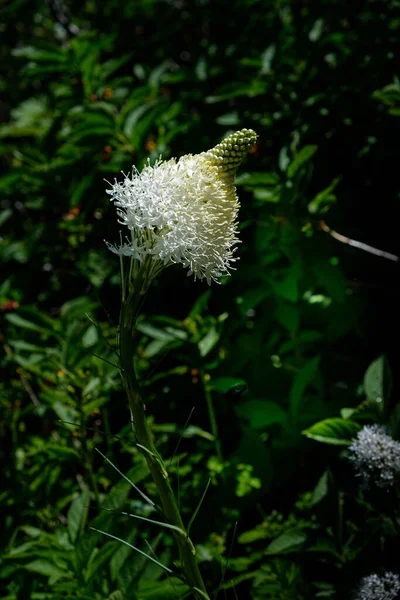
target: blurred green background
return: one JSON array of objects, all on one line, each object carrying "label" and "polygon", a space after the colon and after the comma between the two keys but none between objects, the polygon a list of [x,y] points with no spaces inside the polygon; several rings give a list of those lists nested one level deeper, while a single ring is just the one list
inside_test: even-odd
[{"label": "blurred green background", "polygon": [[[150,160],[206,151],[235,129],[253,128],[260,139],[238,174],[241,240],[237,270],[219,286],[193,282],[179,266],[168,268],[153,285],[141,315],[138,363],[154,436],[163,457],[171,457],[171,475],[187,524],[194,512],[210,477],[212,481],[191,529],[203,574],[213,598],[269,599],[350,598],[359,578],[373,570],[395,568],[400,544],[394,526],[380,517],[381,507],[360,498],[353,472],[340,454],[363,422],[376,419],[378,401],[396,429],[397,381],[388,382],[399,361],[394,332],[399,317],[398,262],[339,242],[327,229],[396,255],[399,236],[395,211],[399,198],[400,73],[397,52],[400,27],[399,0],[276,0],[127,0],[123,2],[4,0],[0,3],[0,363],[2,372],[0,430],[2,461],[0,591],[7,600],[77,598],[105,600],[191,598],[185,585],[126,546],[91,531],[89,525],[121,537],[177,571],[174,541],[154,526],[98,507],[124,511],[149,518],[149,507],[97,452],[95,446],[148,495],[155,494],[143,458],[134,445],[114,353],[120,301],[118,261],[103,242],[119,240],[119,224],[105,191],[109,182]],[[207,398],[216,408],[222,454],[218,456],[208,420]],[[377,405],[347,418],[366,398]]]}]

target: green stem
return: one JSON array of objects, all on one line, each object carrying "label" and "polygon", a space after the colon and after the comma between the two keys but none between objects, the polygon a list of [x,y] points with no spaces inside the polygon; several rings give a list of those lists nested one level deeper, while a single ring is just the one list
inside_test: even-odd
[{"label": "green stem", "polygon": [[169,480],[167,470],[153,442],[145,414],[146,408],[141,396],[133,362],[135,352],[134,329],[138,310],[147,288],[146,265],[144,264],[130,288],[121,309],[119,338],[120,356],[123,382],[127,396],[132,419],[132,425],[137,443],[142,448],[144,456],[156,486],[161,502],[164,515],[168,523],[179,528],[180,532],[172,530],[172,534],[178,546],[183,570],[190,586],[196,589],[195,594],[197,598],[209,598],[194,555],[194,547],[187,533],[181,517],[176,499]]},{"label": "green stem", "polygon": [[213,402],[212,395],[208,386],[206,380],[205,374],[203,368],[199,368],[200,379],[201,379],[207,406],[211,429],[212,434],[214,438],[215,448],[218,460],[223,463],[222,449],[218,432],[218,427]]}]

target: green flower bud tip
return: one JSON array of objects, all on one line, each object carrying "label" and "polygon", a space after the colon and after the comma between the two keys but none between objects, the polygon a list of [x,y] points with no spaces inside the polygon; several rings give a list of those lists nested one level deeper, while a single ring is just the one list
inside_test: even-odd
[{"label": "green flower bud tip", "polygon": [[205,153],[213,165],[218,166],[222,170],[232,175],[234,175],[237,169],[250,149],[257,143],[257,135],[252,129],[242,129],[229,136],[219,144]]}]

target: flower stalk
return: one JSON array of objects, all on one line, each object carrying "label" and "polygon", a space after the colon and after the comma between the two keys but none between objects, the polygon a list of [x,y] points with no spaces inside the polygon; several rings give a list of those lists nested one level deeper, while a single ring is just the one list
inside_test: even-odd
[{"label": "flower stalk", "polygon": [[135,341],[134,336],[137,313],[147,289],[146,267],[145,260],[135,279],[131,284],[124,302],[122,304],[120,319],[119,344],[122,378],[130,409],[133,429],[137,444],[142,451],[155,484],[159,495],[164,516],[167,522],[175,527],[171,531],[179,549],[181,564],[189,585],[194,589],[197,598],[209,598],[200,572],[196,560],[194,547],[187,533],[181,517],[176,498],[170,483],[166,467],[152,440],[151,434],[146,417],[146,408],[140,393],[140,390],[134,367]]}]

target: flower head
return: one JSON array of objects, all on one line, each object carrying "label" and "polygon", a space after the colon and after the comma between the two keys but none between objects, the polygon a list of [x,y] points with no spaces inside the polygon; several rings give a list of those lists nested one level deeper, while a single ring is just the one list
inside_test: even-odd
[{"label": "flower head", "polygon": [[379,487],[387,487],[392,486],[395,481],[400,478],[400,443],[394,440],[385,432],[384,428],[377,425],[364,426],[362,430],[357,434],[357,438],[348,449],[351,451],[350,459],[354,464],[359,474],[363,479],[366,484],[373,482]]},{"label": "flower head", "polygon": [[400,590],[400,586],[399,575],[388,572],[381,576],[375,574],[365,577],[362,581],[357,595],[355,600],[394,600],[397,596]]},{"label": "flower head", "polygon": [[141,263],[148,256],[154,261],[154,272],[160,270],[160,266],[176,263],[180,263],[189,270],[188,274],[211,282],[228,273],[236,259],[234,252],[239,241],[237,237],[237,218],[239,203],[233,183],[236,171],[246,154],[255,143],[257,136],[253,130],[243,129],[228,137],[213,149],[197,155],[186,155],[177,160],[173,158],[167,161],[158,160],[154,165],[147,164],[140,174],[135,168],[130,177],[126,176],[122,184],[116,181],[108,192],[117,209],[120,223],[126,225],[131,232],[127,241],[118,246],[107,244],[111,250],[123,256],[129,256]]}]

